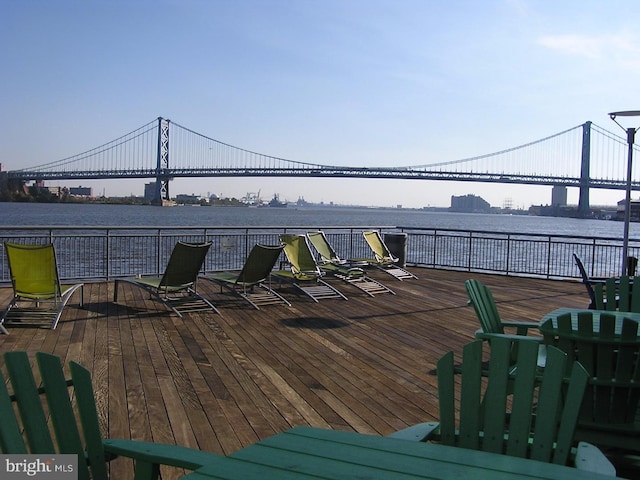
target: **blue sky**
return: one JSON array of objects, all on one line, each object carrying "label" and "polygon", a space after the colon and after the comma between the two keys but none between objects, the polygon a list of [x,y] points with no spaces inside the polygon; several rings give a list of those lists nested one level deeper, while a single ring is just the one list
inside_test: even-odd
[{"label": "blue sky", "polygon": [[[3,63],[0,78],[0,163],[9,170],[58,160],[108,142],[160,116],[220,141],[257,152],[305,162],[340,165],[393,166],[419,165],[466,158],[517,146],[590,121],[606,129],[624,135],[606,114],[611,111],[640,109],[640,35],[637,28],[638,3],[634,1],[552,0],[117,0],[1,0],[0,33]],[[267,200],[277,191],[283,199],[391,206],[449,206],[451,195],[477,194],[499,207],[509,198],[516,207],[550,203],[551,188],[426,181],[213,178],[172,181],[171,193],[219,194],[238,197],[260,190]],[[95,191],[111,195],[142,194],[144,180],[91,182]],[[591,191],[591,203],[612,203],[624,197],[623,192]],[[569,202],[577,203],[577,191],[569,190]]]}]

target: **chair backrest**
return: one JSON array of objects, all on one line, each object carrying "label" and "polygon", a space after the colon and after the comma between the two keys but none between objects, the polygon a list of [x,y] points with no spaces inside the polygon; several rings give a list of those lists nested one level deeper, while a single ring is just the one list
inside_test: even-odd
[{"label": "chair backrest", "polygon": [[237,278],[236,283],[241,284],[256,284],[263,281],[268,278],[284,247],[283,245],[275,246],[269,246],[257,244],[252,249],[249,254],[242,269]]},{"label": "chair backrest", "polygon": [[291,266],[291,271],[297,278],[304,279],[309,279],[318,278],[322,275],[308,244],[306,235],[294,234],[283,234],[279,236],[281,241],[284,245],[284,251]]},{"label": "chair backrest", "polygon": [[[42,383],[40,390],[26,352],[17,351],[4,354],[5,365],[10,381],[11,393],[4,376],[0,374],[0,448],[3,454],[76,454],[78,458],[78,479],[107,480],[106,461],[90,374],[85,368],[74,362],[70,362],[71,380],[66,380],[59,357],[41,352],[36,354],[39,378]],[[53,436],[47,422],[51,422]]]},{"label": "chair backrest", "polygon": [[484,333],[504,333],[504,328],[492,294],[489,288],[484,285],[479,281],[474,279],[465,280],[465,286],[471,305],[472,305],[481,324],[481,327]]},{"label": "chair backrest", "polygon": [[612,314],[585,311],[579,312],[575,320],[569,312],[547,320],[539,327],[546,344],[556,346],[568,354],[568,368],[575,362],[580,362],[586,369],[590,376],[589,386],[580,413],[580,422],[596,422],[600,424],[626,424],[634,422],[640,399],[640,325],[637,321]]},{"label": "chair backrest", "polygon": [[591,282],[588,274],[580,257],[575,253],[573,253],[574,260],[578,268],[581,275],[582,279],[590,299],[589,308],[596,308],[596,297],[593,286]]},{"label": "chair backrest", "polygon": [[321,231],[309,232],[307,234],[309,240],[320,256],[321,263],[329,263],[338,264],[342,262],[342,261],[334,250],[326,237],[325,233]]},{"label": "chair backrest", "polygon": [[24,298],[47,299],[59,297],[61,292],[54,248],[53,244],[35,245],[28,245],[5,242],[4,246],[6,251],[14,293]]},{"label": "chair backrest", "polygon": [[194,244],[182,242],[178,242],[175,246],[172,252],[168,263],[160,283],[160,287],[186,287],[195,283],[211,244],[211,242],[199,244]]},{"label": "chair backrest", "polygon": [[613,277],[606,279],[604,285],[600,283],[594,285],[595,309],[600,310],[617,311],[625,311],[629,312],[640,313],[640,281],[634,281],[636,277],[622,276],[620,277]]},{"label": "chair backrest", "polygon": [[[441,440],[444,444],[561,464],[568,464],[577,420],[577,407],[582,400],[588,377],[586,370],[578,363],[574,363],[568,389],[564,390],[564,374],[568,355],[554,347],[549,347],[546,367],[541,377],[537,369],[538,346],[536,342],[524,342],[518,347],[517,375],[513,376],[509,360],[512,348],[512,340],[502,337],[491,340],[488,377],[483,378],[482,363],[484,357],[483,344],[489,343],[478,340],[464,346],[463,350],[460,392],[456,394],[457,381],[453,352],[446,353],[437,364]],[[455,400],[459,398],[459,425],[456,426]]]},{"label": "chair backrest", "polygon": [[373,252],[377,261],[383,263],[395,263],[399,259],[392,255],[382,238],[378,231],[364,231],[363,235],[367,243]]}]

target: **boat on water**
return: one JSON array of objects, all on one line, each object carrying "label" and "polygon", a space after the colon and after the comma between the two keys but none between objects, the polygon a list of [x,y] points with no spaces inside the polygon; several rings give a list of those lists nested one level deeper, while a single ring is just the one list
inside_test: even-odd
[{"label": "boat on water", "polygon": [[286,208],[287,207],[287,203],[286,202],[282,202],[279,200],[279,196],[276,192],[273,197],[266,205],[268,207],[282,208]]}]

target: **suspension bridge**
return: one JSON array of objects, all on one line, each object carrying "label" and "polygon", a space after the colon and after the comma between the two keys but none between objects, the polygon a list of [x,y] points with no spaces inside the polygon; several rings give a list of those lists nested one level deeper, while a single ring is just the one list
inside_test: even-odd
[{"label": "suspension bridge", "polygon": [[[457,160],[418,165],[383,167],[357,167],[310,163],[254,152],[225,143],[194,131],[170,120],[159,117],[121,137],[87,151],[59,160],[28,168],[6,172],[9,180],[24,182],[46,180],[79,179],[154,178],[156,187],[154,203],[161,204],[169,199],[169,181],[179,177],[226,177],[249,176],[408,179],[460,181],[576,187],[580,189],[578,211],[584,213],[589,210],[589,188],[625,190],[627,181],[627,165],[628,145],[625,139],[589,122],[532,142],[493,153]],[[631,184],[632,190],[640,190],[640,182],[634,179]],[[631,178],[638,179],[638,171],[634,166]]]}]

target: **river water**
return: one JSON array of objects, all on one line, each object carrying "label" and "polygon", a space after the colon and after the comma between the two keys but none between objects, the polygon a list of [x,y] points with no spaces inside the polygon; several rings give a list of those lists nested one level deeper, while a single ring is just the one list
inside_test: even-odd
[{"label": "river water", "polygon": [[[623,234],[623,223],[614,221],[531,216],[523,215],[469,214],[400,209],[325,207],[306,207],[268,208],[191,206],[159,207],[136,205],[72,204],[12,203],[0,203],[0,225],[7,226],[131,226],[293,226],[353,226],[358,227],[393,226],[447,229],[456,229],[519,233],[530,233],[621,238]],[[640,224],[631,224],[630,236],[637,239],[640,235]]]}]

